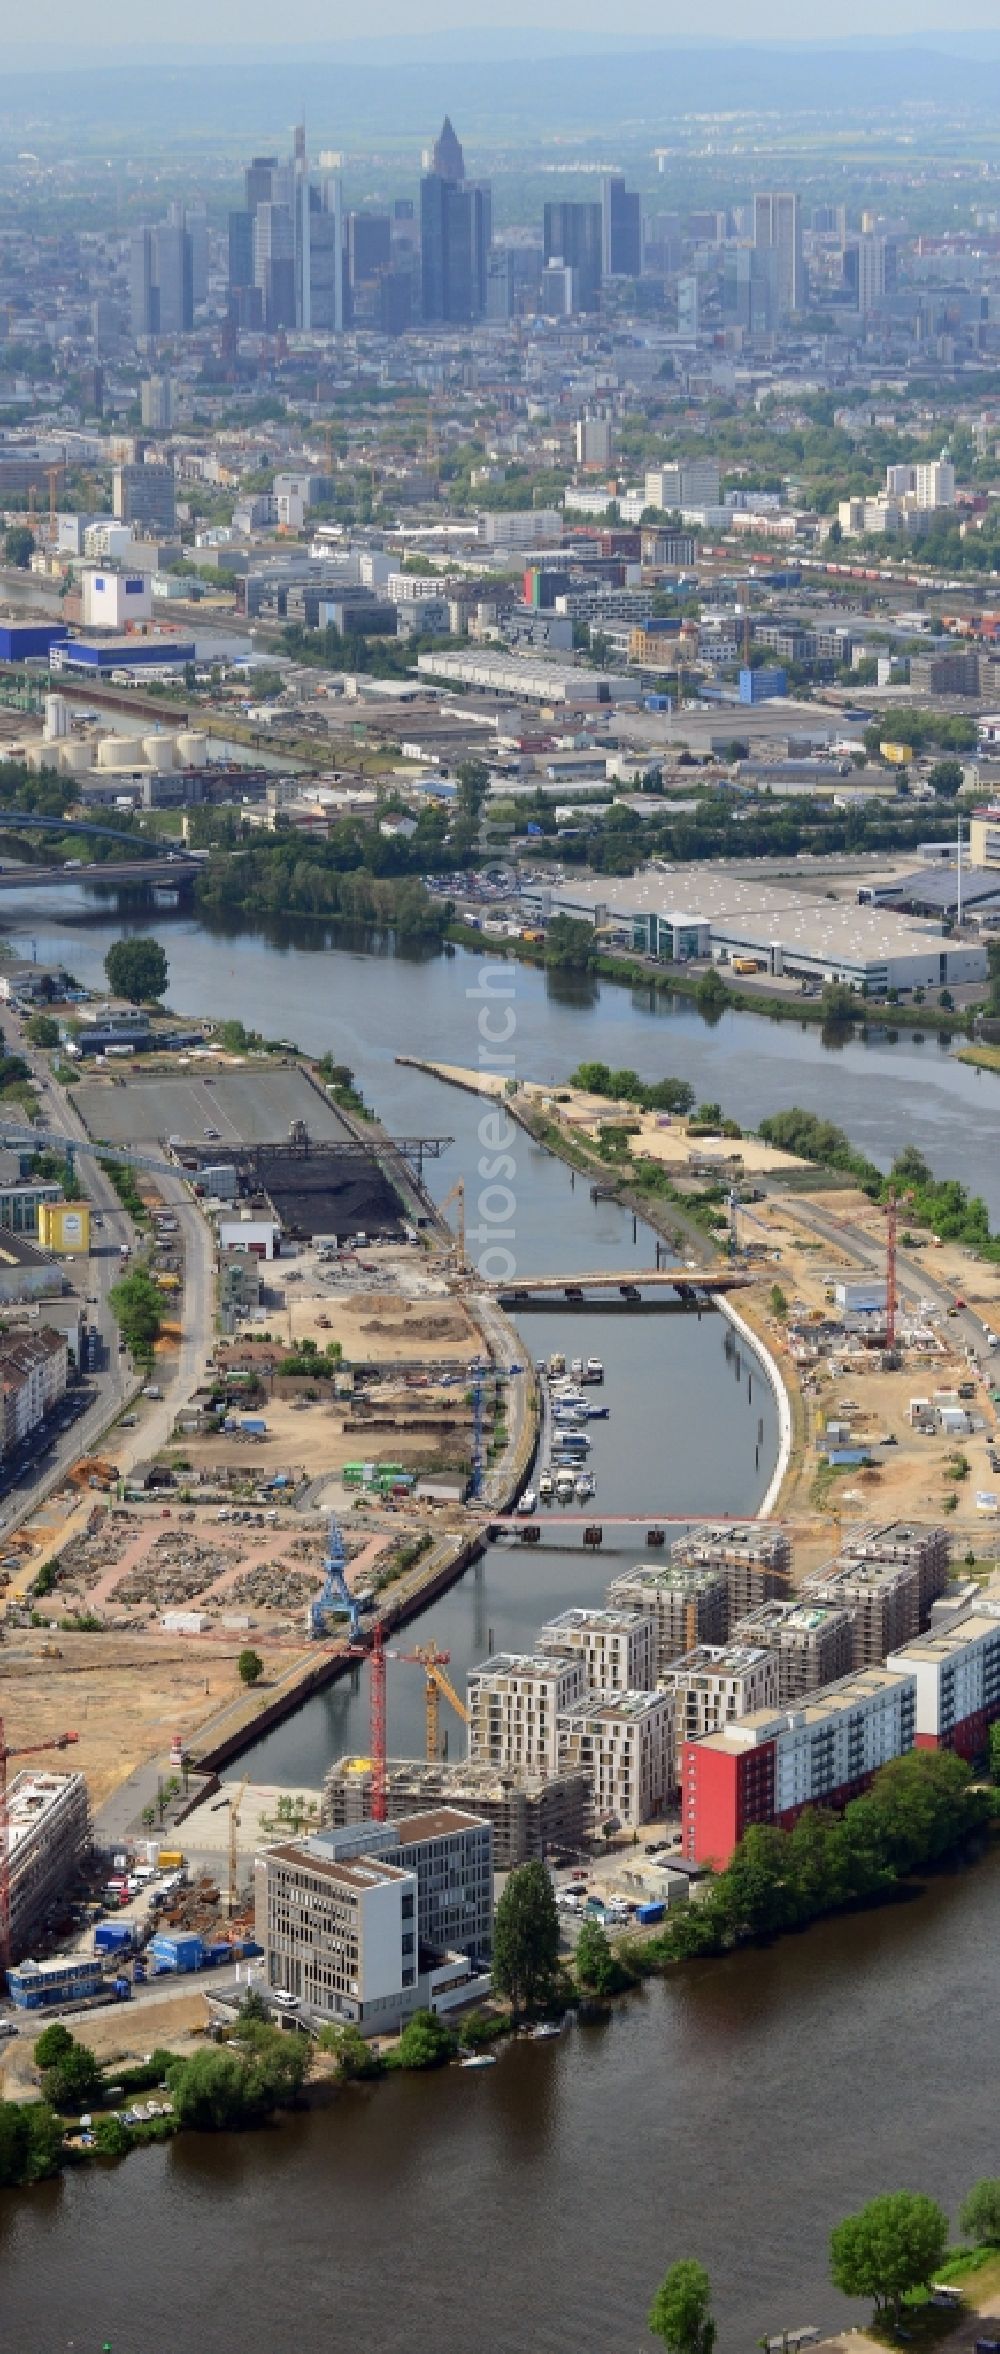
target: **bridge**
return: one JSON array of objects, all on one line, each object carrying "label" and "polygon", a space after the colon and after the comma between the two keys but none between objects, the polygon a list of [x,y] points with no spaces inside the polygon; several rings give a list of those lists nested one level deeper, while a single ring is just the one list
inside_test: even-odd
[{"label": "bridge", "polygon": [[627,1272],[619,1270],[573,1275],[517,1277],[496,1286],[500,1305],[525,1310],[557,1300],[563,1305],[584,1305],[603,1294],[615,1293],[627,1303],[640,1302],[642,1293],[654,1290],[671,1293],[684,1304],[694,1305],[702,1298],[746,1287],[751,1278],[732,1269],[704,1270],[677,1266]]},{"label": "bridge", "polygon": [[[200,872],[204,861],[181,854],[152,856],[148,852],[142,856],[130,859],[51,866],[32,866],[22,865],[0,868],[0,891],[39,890],[91,883],[117,884],[150,881],[161,883],[185,883]],[[5,829],[0,818],[0,833]]]}]

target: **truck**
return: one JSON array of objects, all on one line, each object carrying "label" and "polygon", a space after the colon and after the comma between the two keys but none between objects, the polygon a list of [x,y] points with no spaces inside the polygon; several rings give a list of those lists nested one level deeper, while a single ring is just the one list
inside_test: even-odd
[{"label": "truck", "polygon": [[157,1862],[159,1870],[176,1870],[182,1867],[185,1861],[183,1851],[178,1849],[162,1848],[158,1852]]},{"label": "truck", "polygon": [[735,974],[742,976],[753,975],[764,969],[760,959],[749,957],[737,957],[732,959],[732,968]]}]

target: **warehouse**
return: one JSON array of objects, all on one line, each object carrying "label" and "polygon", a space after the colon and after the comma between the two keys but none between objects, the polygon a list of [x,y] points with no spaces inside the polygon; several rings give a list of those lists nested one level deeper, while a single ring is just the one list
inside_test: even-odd
[{"label": "warehouse", "polygon": [[65,623],[58,624],[8,619],[0,622],[0,660],[7,662],[18,662],[30,659],[48,659],[54,645],[66,640],[69,634]]},{"label": "warehouse", "polygon": [[51,664],[53,671],[73,670],[98,677],[120,670],[148,673],[158,670],[175,671],[195,662],[195,642],[159,636],[139,637],[128,635],[102,639],[99,643],[78,638],[66,638],[52,647]]},{"label": "warehouse", "polygon": [[708,934],[712,960],[723,967],[737,958],[753,958],[769,976],[845,983],[877,998],[890,990],[937,989],[978,982],[988,977],[986,947],[944,937],[939,925],[917,924],[889,911],[832,901],[713,868],[680,870],[645,869],[632,878],[581,880],[523,895],[527,904],[533,896],[543,917],[561,913],[602,924],[615,921],[631,926],[633,948],[658,957],[670,953],[673,938]]}]

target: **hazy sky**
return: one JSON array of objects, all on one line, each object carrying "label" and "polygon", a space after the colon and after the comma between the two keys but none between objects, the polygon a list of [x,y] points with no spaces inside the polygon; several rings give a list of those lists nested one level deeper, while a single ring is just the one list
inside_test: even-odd
[{"label": "hazy sky", "polygon": [[[452,32],[455,55],[469,54],[473,28],[516,41],[520,28],[530,27],[525,47],[537,48],[540,35],[551,32],[563,41],[579,32],[609,48],[617,37],[654,43],[777,39],[839,41],[855,35],[901,37],[966,29],[999,30],[997,0],[958,0],[951,11],[939,0],[842,0],[836,12],[804,10],[801,0],[757,0],[751,13],[743,0],[705,0],[694,17],[686,0],[622,0],[610,14],[605,0],[540,0],[529,10],[522,0],[470,0],[421,0],[416,12],[407,0],[383,0],[367,38],[392,43],[392,35],[403,36],[409,49],[414,37]],[[174,0],[168,13],[150,0],[107,0],[86,19],[87,53],[125,48],[132,52],[216,46],[232,42],[237,55],[252,48],[353,45],[367,29],[356,7],[340,0],[296,0],[278,16],[271,0]],[[80,56],[81,22],[77,0],[51,0],[45,14],[44,47],[32,39],[29,21],[9,21],[4,55],[7,65],[44,65],[59,71],[61,42],[76,60]]]}]

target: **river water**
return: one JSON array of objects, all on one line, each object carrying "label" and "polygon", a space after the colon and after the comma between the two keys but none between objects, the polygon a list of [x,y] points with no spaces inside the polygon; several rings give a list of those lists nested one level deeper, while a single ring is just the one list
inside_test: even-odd
[{"label": "river water", "polygon": [[[762,2331],[862,2318],[828,2286],[825,2249],[830,2224],[873,2192],[909,2183],[956,2207],[970,2181],[999,2167],[988,2022],[996,1996],[993,1932],[1000,1934],[1000,1857],[904,1906],[836,1923],[646,1990],[604,2030],[574,2030],[557,2046],[512,2048],[493,2072],[353,2090],[323,2111],[244,2139],[194,2139],[0,2202],[0,2347],[33,2354],[112,2339],[116,2354],[264,2354],[348,2344],[367,2354],[471,2354],[474,2347],[639,2354],[650,2293],[669,2261],[694,2253],[710,2266],[723,2345],[751,2348]],[[795,1100],[833,1117],[883,1163],[909,1137],[1000,1206],[996,1084],[930,1044],[853,1042],[833,1054],[814,1031],[733,1015],[709,1029],[686,1001],[664,1006],[607,986],[581,989],[513,967],[516,1065],[526,1076],[561,1077],[584,1056],[685,1077],[745,1120]],[[479,1104],[393,1063],[397,1051],[473,1063],[478,1043],[475,957],[406,960],[296,937],[229,936],[159,914],[178,1009],[229,1015],[350,1062],[389,1127],[454,1137],[432,1180],[442,1195],[461,1169],[475,1198]],[[594,1427],[598,1507],[666,1514],[756,1507],[775,1451],[774,1403],[755,1363],[725,1350],[721,1318],[552,1312],[524,1323],[533,1350],[602,1356],[610,1421]],[[643,1550],[626,1540],[621,1556],[495,1549],[426,1619],[458,1676],[489,1647],[522,1642],[557,1607],[599,1594],[614,1567]],[[522,1270],[648,1264],[648,1237],[520,1136],[516,1148],[516,1258]],[[316,1781],[331,1756],[364,1740],[364,1710],[345,1686],[319,1700],[252,1752],[254,1778]],[[92,982],[120,925],[65,894],[55,918],[44,900],[7,910],[12,928]],[[390,1747],[420,1749],[422,1679],[399,1668],[390,1687]]]}]

